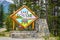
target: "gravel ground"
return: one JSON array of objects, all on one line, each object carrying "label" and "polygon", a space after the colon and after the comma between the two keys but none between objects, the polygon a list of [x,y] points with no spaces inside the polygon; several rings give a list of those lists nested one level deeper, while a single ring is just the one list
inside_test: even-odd
[{"label": "gravel ground", "polygon": [[34,38],[26,38],[24,39],[16,38],[4,37],[0,37],[0,40],[44,40],[44,38],[36,38],[38,39]]}]

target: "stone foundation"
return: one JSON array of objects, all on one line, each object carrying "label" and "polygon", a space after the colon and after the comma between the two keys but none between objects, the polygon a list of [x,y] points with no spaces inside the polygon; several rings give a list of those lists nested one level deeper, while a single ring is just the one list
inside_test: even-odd
[{"label": "stone foundation", "polygon": [[36,31],[12,31],[10,36],[13,38],[30,38],[38,36],[36,35]]},{"label": "stone foundation", "polygon": [[46,19],[38,19],[35,23],[35,31],[12,31],[10,36],[14,38],[38,38],[46,36],[49,36],[49,31]]}]

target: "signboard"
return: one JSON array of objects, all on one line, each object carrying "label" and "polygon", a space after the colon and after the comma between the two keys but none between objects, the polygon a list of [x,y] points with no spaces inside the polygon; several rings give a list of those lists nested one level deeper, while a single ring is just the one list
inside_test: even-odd
[{"label": "signboard", "polygon": [[26,28],[31,24],[38,18],[33,11],[32,11],[25,5],[23,5],[23,6],[12,14],[11,17],[17,24],[20,24],[18,25],[24,28]]}]

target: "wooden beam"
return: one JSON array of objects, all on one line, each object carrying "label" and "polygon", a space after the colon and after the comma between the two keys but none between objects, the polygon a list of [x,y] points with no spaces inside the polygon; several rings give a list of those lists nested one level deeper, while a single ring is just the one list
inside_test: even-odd
[{"label": "wooden beam", "polygon": [[[14,20],[12,20],[13,22],[13,31],[15,28],[15,24]],[[15,13],[15,11],[12,12]]]},{"label": "wooden beam", "polygon": [[13,31],[15,28],[15,24],[14,20],[12,20],[13,22]]},{"label": "wooden beam", "polygon": [[32,24],[32,28],[34,31],[34,21]]}]

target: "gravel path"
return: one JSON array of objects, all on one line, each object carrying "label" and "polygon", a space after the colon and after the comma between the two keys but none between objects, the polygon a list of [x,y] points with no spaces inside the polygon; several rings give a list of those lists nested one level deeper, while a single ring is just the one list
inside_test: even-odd
[{"label": "gravel path", "polygon": [[4,37],[0,37],[0,40],[44,40],[44,38],[36,38],[38,39],[34,38],[30,38],[22,39],[16,38]]}]

